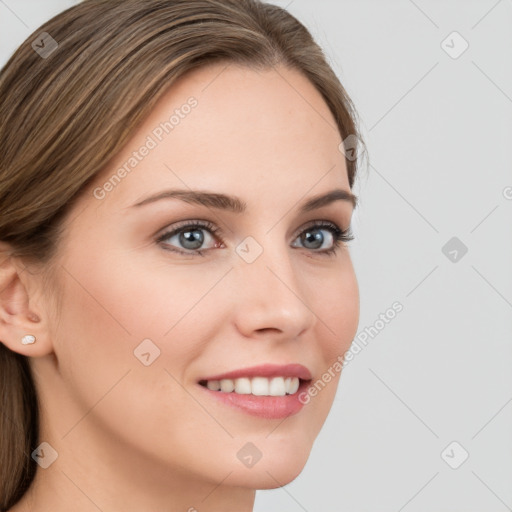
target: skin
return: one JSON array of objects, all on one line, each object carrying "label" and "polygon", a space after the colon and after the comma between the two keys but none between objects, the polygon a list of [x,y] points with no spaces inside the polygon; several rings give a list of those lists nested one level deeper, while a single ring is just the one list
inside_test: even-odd
[{"label": "skin", "polygon": [[[20,262],[3,263],[0,338],[10,348],[29,357],[41,403],[41,439],[58,451],[58,459],[47,469],[38,468],[34,484],[12,511],[133,511],[251,511],[256,489],[274,488],[292,481],[301,471],[333,402],[339,374],[298,413],[284,420],[257,418],[207,397],[196,382],[202,377],[265,363],[301,363],[311,371],[314,382],[350,347],[359,320],[359,295],[348,248],[342,243],[334,255],[326,256],[304,246],[299,236],[310,221],[326,220],[348,229],[354,207],[347,201],[337,201],[311,212],[299,213],[298,206],[312,196],[335,189],[350,191],[344,157],[337,147],[342,140],[327,105],[312,84],[297,71],[281,67],[265,70],[216,64],[189,73],[173,85],[126,145],[84,192],[66,220],[57,255],[57,273],[51,289],[61,297],[63,306],[58,312],[38,272],[23,272]],[[198,100],[197,106],[101,201],[92,195],[145,141],[149,133],[192,96]],[[219,236],[205,231],[204,256],[171,253],[155,238],[179,221],[206,219],[223,230]],[[149,195],[171,188],[215,191],[240,197],[247,205],[246,213],[233,213],[171,199],[136,207],[131,206]],[[160,349],[160,357],[146,367],[133,354],[138,345],[148,337]],[[256,260],[249,264],[234,250],[249,235],[264,249]],[[249,470],[235,455],[249,441],[263,454],[261,460]],[[35,345],[21,345],[20,339],[27,332],[37,337]],[[332,247],[329,230],[321,229],[325,239],[322,249]],[[175,236],[165,242],[187,252]]]}]

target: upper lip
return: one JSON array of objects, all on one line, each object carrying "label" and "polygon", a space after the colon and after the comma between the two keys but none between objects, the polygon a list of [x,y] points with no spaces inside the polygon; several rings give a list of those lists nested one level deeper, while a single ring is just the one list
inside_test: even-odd
[{"label": "upper lip", "polygon": [[206,377],[200,380],[209,381],[227,379],[235,379],[245,377],[296,377],[302,380],[312,380],[311,372],[304,366],[300,364],[287,364],[283,365],[269,364],[264,364],[262,365],[254,366],[233,371]]}]

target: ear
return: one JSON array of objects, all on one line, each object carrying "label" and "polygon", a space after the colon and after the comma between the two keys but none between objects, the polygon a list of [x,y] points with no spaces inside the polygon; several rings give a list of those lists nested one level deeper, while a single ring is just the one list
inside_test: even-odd
[{"label": "ear", "polygon": [[[27,267],[10,255],[6,243],[0,242],[0,342],[13,351],[22,355],[33,357],[38,357],[50,354],[53,350],[48,331],[48,323],[43,310],[39,294],[40,290],[40,280],[37,275],[31,274]],[[22,344],[22,338],[27,335],[35,336],[35,342],[31,344]]]}]

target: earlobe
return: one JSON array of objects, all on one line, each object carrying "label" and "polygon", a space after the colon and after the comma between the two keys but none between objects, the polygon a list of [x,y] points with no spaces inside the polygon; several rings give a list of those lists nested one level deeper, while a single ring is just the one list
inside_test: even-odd
[{"label": "earlobe", "polygon": [[26,335],[22,337],[21,343],[25,345],[30,344],[31,344],[35,343],[36,339],[34,335]]},{"label": "earlobe", "polygon": [[[36,278],[23,269],[16,266],[12,257],[1,257],[0,264],[0,342],[13,351],[25,356],[36,357],[46,355],[52,352],[52,347],[48,337],[47,326],[42,314],[33,310],[29,305],[34,303],[34,298],[30,297],[28,291],[28,280]],[[30,288],[36,290],[35,281]]]}]

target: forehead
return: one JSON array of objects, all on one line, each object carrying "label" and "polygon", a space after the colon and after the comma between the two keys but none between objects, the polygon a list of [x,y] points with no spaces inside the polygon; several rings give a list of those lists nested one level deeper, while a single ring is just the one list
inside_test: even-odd
[{"label": "forehead", "polygon": [[339,149],[341,138],[329,108],[316,88],[298,71],[282,67],[261,70],[222,63],[198,69],[180,78],[159,101],[151,113],[137,129],[129,142],[94,181],[93,187],[107,185],[109,199],[125,206],[131,204],[145,193],[157,191],[159,187],[203,189],[224,191],[240,196],[270,194],[275,201],[280,195],[303,194],[315,186],[317,192],[335,187],[349,189],[345,160]]}]

